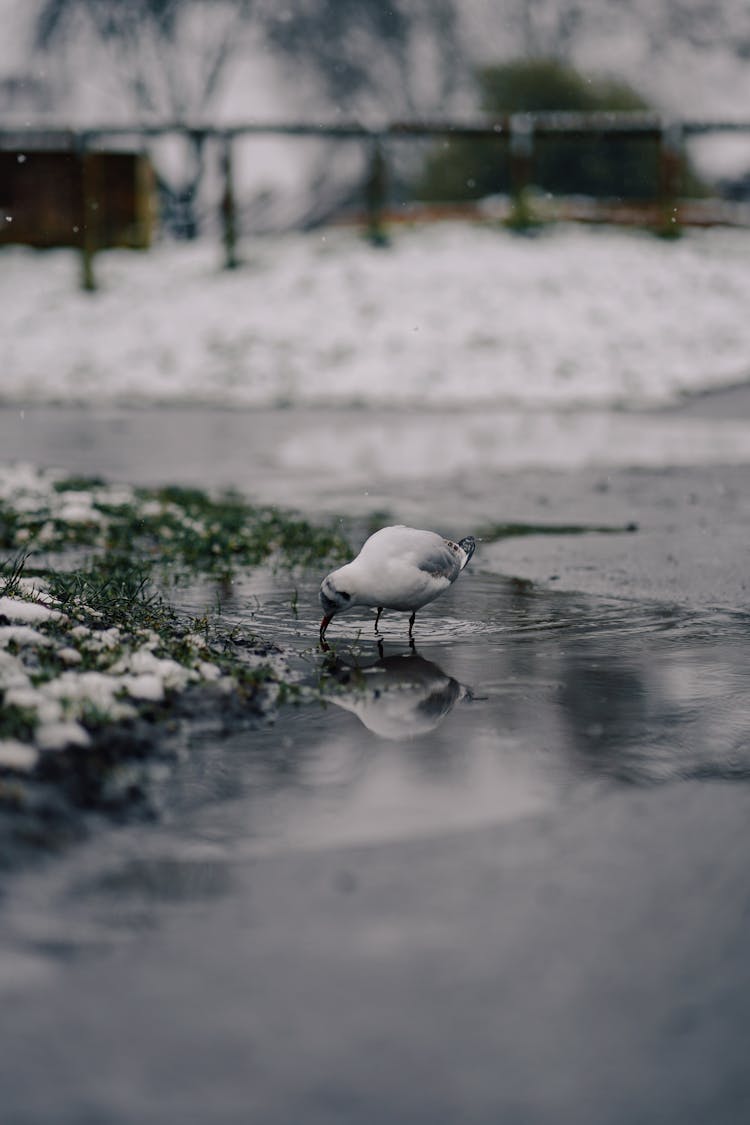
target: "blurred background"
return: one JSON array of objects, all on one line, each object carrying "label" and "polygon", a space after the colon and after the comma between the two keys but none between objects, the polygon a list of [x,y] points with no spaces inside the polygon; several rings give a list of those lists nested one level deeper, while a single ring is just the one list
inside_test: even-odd
[{"label": "blurred background", "polygon": [[[550,110],[653,111],[669,119],[736,120],[746,102],[750,16],[740,0],[674,0],[607,2],[588,0],[406,0],[388,5],[368,0],[341,5],[328,0],[283,4],[256,0],[2,0],[4,40],[0,53],[0,111],[3,128],[172,125],[176,130],[149,138],[132,135],[154,168],[161,230],[188,237],[216,221],[216,163],[210,138],[195,130],[251,123],[382,126],[392,121],[467,123],[480,115]],[[367,145],[272,135],[240,139],[234,154],[237,204],[243,230],[315,223],[362,204],[362,178],[366,176]],[[390,150],[389,201],[465,200],[507,191],[510,183],[500,144],[415,138]],[[543,144],[534,168],[534,184],[556,193],[582,192],[599,197],[649,198],[656,188],[653,145],[603,143],[599,134],[586,144]],[[690,169],[680,186],[689,194],[746,199],[750,190],[750,145],[747,138],[711,132],[690,141]]]},{"label": "blurred background", "polygon": [[[718,417],[664,415],[709,392],[745,386],[749,371],[750,118],[746,116],[750,13],[740,0],[616,0],[427,0],[273,3],[249,0],[0,0],[5,32],[0,50],[0,398],[7,406],[2,438],[7,457],[37,451],[72,469],[151,474],[231,475],[229,449],[263,449],[252,480],[281,480],[280,494],[345,475],[357,480],[437,476],[479,469],[744,462],[749,454],[743,397]],[[128,449],[149,451],[113,459],[114,427],[90,415],[83,436],[58,412],[52,429],[37,410],[51,405],[68,408],[253,407],[234,437],[205,416],[199,443],[172,419],[192,451],[189,465],[178,449],[167,464],[141,422],[118,423]],[[306,409],[348,411],[334,444]],[[295,421],[255,424],[260,412],[296,408]],[[412,411],[406,433],[396,428],[390,411]],[[425,467],[436,441],[451,451]],[[20,437],[16,406],[29,407]],[[385,413],[362,420],[362,406]]]}]

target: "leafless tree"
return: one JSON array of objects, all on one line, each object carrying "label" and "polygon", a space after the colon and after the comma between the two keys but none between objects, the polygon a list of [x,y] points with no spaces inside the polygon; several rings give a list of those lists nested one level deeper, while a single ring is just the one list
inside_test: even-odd
[{"label": "leafless tree", "polygon": [[349,0],[291,0],[267,21],[268,42],[278,50],[281,57],[303,71],[311,80],[322,98],[350,114],[418,114],[445,109],[465,75],[455,0]]},{"label": "leafless tree", "polygon": [[[289,0],[266,23],[267,40],[283,68],[293,72],[304,97],[326,116],[336,115],[345,120],[359,120],[374,127],[389,119],[452,116],[462,92],[471,86],[471,70],[463,47],[456,0],[346,0]],[[353,152],[321,146],[321,152],[313,170],[315,201],[306,219],[312,223],[362,197],[362,178],[368,174]],[[405,148],[396,151],[400,162],[409,158]],[[391,175],[398,179],[400,169],[390,162]]]},{"label": "leafless tree", "polygon": [[[44,0],[36,24],[36,48],[64,56],[80,37],[95,44],[104,57],[98,61],[115,81],[125,118],[140,124],[152,120],[182,123],[206,120],[212,115],[230,67],[242,45],[256,6],[253,0]],[[177,184],[159,176],[159,185],[165,216],[180,233],[191,238],[197,231],[198,223],[195,203],[205,171],[205,152],[200,133],[186,134],[187,153],[186,170]],[[78,58],[71,49],[71,61],[78,66]]]},{"label": "leafless tree", "polygon": [[242,42],[244,32],[255,6],[252,0],[44,0],[36,23],[36,46],[42,49],[63,48],[80,29],[87,27],[104,50],[132,110],[142,119],[157,116],[180,121],[209,112],[226,76],[229,65]]},{"label": "leafless tree", "polygon": [[[284,4],[268,0],[41,0],[36,43],[43,50],[74,53],[77,39],[95,43],[107,60],[108,70],[116,79],[128,117],[138,122],[169,119],[178,123],[212,118],[228,73],[251,32],[255,35],[254,49],[267,48],[286,84],[286,104],[294,103],[294,91],[299,91],[300,116],[312,105],[316,117],[343,116],[373,122],[399,116],[451,115],[457,92],[468,85],[469,69],[460,39],[456,0],[288,0]],[[353,189],[358,174],[354,162],[346,166],[326,152],[313,172],[316,215],[336,207]],[[204,173],[204,155],[199,136],[193,135],[190,173],[178,189],[164,184],[168,206],[183,211],[187,232],[196,228],[191,204]]]}]

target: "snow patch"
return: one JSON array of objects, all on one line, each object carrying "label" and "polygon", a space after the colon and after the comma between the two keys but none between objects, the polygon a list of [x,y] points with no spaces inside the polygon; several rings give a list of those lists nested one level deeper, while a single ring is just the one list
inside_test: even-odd
[{"label": "snow patch", "polygon": [[78,723],[74,721],[65,722],[42,722],[35,731],[35,743],[39,749],[45,751],[60,750],[70,746],[88,747],[91,741],[88,732]]},{"label": "snow patch", "polygon": [[52,621],[61,621],[64,615],[59,611],[50,608],[37,602],[33,602],[9,596],[1,596],[0,601],[0,617],[5,616],[9,621],[24,624]]},{"label": "snow patch", "polygon": [[52,640],[29,626],[14,626],[0,626],[0,648],[6,648],[12,642],[21,646],[37,646],[48,647],[53,644]]},{"label": "snow patch", "polygon": [[14,656],[0,648],[0,688],[5,690],[28,686],[29,678],[21,661]]},{"label": "snow patch", "polygon": [[[7,284],[0,310],[0,356],[5,400],[105,403],[213,403],[222,405],[333,404],[456,406],[514,404],[520,406],[642,406],[673,402],[682,395],[750,377],[750,231],[691,231],[674,244],[640,232],[565,226],[527,240],[482,224],[452,223],[395,232],[391,249],[376,253],[349,230],[268,238],[256,241],[248,267],[229,273],[216,273],[214,244],[160,245],[144,256],[114,251],[101,255],[97,318],[90,316],[90,299],[60,275],[70,265],[65,251],[38,256],[15,250],[3,255]],[[61,510],[80,522],[96,518],[91,493],[62,493]],[[41,322],[45,332],[28,330]]]},{"label": "snow patch", "polygon": [[0,744],[0,768],[21,772],[29,772],[34,769],[37,764],[39,757],[38,751],[33,747],[13,739],[1,739]]}]

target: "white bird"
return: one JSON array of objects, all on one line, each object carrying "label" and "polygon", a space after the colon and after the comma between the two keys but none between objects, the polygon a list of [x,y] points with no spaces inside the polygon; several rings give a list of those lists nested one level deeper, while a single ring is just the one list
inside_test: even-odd
[{"label": "white bird", "polygon": [[411,638],[417,610],[432,601],[452,585],[475,551],[475,540],[471,535],[455,542],[434,532],[399,525],[382,528],[367,540],[354,560],[329,574],[321,583],[320,598],[324,613],[320,628],[321,643],[333,617],[358,605],[376,608],[375,630],[384,609],[410,612],[409,633]]}]

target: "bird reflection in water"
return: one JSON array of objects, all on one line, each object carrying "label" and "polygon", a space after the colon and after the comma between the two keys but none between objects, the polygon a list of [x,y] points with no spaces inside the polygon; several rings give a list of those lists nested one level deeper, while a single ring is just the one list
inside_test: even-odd
[{"label": "bird reflection in water", "polygon": [[409,652],[384,656],[382,643],[378,645],[379,659],[369,664],[349,661],[330,653],[323,664],[324,676],[329,680],[331,690],[327,691],[325,678],[322,686],[328,701],[356,715],[365,727],[380,738],[394,740],[413,739],[432,731],[445,719],[457,702],[473,698],[470,689],[445,673],[437,664],[422,657],[412,647]]}]

